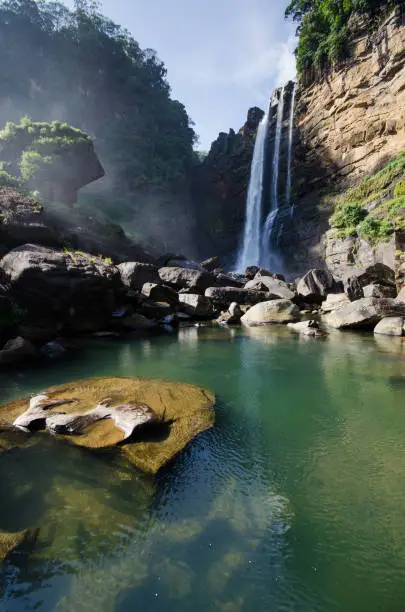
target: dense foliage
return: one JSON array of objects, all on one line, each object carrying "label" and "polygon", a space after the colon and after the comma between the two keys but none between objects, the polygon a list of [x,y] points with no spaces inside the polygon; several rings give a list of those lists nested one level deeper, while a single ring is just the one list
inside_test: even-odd
[{"label": "dense foliage", "polygon": [[350,19],[356,14],[361,15],[366,21],[370,30],[374,27],[389,8],[399,2],[394,0],[291,0],[285,12],[287,18],[291,18],[298,23],[297,34],[299,38],[296,52],[298,73],[301,74],[306,69],[313,67],[321,69],[334,64],[346,58],[348,54],[348,45],[350,34]]},{"label": "dense foliage", "polygon": [[5,127],[0,133],[0,159],[12,176],[23,180],[26,184],[33,180],[33,184],[51,179],[58,176],[60,164],[64,164],[69,155],[80,154],[80,148],[91,146],[91,139],[84,132],[59,121],[54,121],[50,123],[42,122],[34,122],[24,116],[19,124],[8,122]]},{"label": "dense foliage", "polygon": [[[2,58],[2,69],[0,79],[0,121],[19,121],[21,116],[28,115],[35,121],[61,120],[76,126],[91,136],[109,178],[110,194],[119,191],[123,200],[131,201],[131,194],[139,194],[144,189],[154,188],[176,193],[193,161],[193,146],[195,135],[183,105],[170,97],[170,88],[166,78],[166,69],[153,50],[142,50],[129,33],[99,13],[97,4],[88,0],[76,0],[75,9],[71,11],[63,3],[41,0],[5,0],[0,3],[0,51]],[[68,134],[43,134],[22,161],[22,173],[31,173],[39,157],[47,157],[46,149],[55,144],[54,138],[69,138]],[[115,203],[110,205],[117,212]]]},{"label": "dense foliage", "polygon": [[385,240],[391,236],[395,229],[401,229],[405,227],[405,152],[403,152],[378,172],[371,176],[365,178],[360,184],[346,192],[337,202],[334,213],[330,220],[331,227],[336,228],[339,237],[359,236],[368,240],[373,243]]}]

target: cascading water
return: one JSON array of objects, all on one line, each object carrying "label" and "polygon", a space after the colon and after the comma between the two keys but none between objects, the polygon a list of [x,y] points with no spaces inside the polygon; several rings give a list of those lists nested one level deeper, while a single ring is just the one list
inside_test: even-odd
[{"label": "cascading water", "polygon": [[272,252],[272,236],[274,224],[279,210],[279,196],[278,192],[279,176],[280,154],[282,131],[284,110],[285,88],[283,87],[280,94],[277,111],[276,130],[273,157],[272,170],[271,193],[270,210],[265,221],[262,239],[262,251],[260,259],[263,266],[271,267],[278,263],[277,259]]},{"label": "cascading water", "polygon": [[263,184],[265,161],[266,142],[268,133],[269,111],[263,116],[258,128],[254,149],[247,198],[245,227],[242,247],[238,256],[237,265],[237,270],[243,270],[249,265],[255,265],[260,262],[261,234]]},{"label": "cascading water", "polygon": [[[246,206],[246,215],[242,245],[237,258],[237,268],[241,273],[248,265],[256,265],[280,271],[282,266],[277,254],[277,244],[284,227],[282,223],[278,222],[280,209],[280,200],[287,205],[291,215],[292,173],[292,166],[294,131],[294,111],[296,92],[296,83],[292,89],[288,86],[277,91],[271,100],[270,107],[259,125],[253,155]],[[286,178],[284,193],[284,197],[279,197],[280,162],[283,139],[283,128],[285,100],[291,91],[291,103],[289,121]],[[265,180],[269,164],[266,164],[267,142],[270,130],[274,135],[274,142],[269,179],[270,204],[266,216]],[[273,113],[272,110],[277,103],[277,111]]]},{"label": "cascading water", "polygon": [[293,147],[294,125],[294,117],[295,101],[297,85],[298,84],[294,83],[291,101],[290,113],[289,128],[288,151],[287,181],[286,184],[286,203],[292,210],[291,215],[293,211],[293,204],[291,203],[292,181],[292,155]]}]

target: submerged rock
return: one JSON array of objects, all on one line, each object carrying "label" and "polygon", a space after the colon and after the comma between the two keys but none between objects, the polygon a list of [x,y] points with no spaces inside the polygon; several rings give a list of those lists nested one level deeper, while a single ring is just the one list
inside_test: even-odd
[{"label": "submerged rock", "polygon": [[[90,449],[104,449],[116,447],[130,459],[140,469],[154,473],[177,454],[199,433],[213,426],[215,417],[213,409],[215,397],[212,392],[194,385],[149,378],[118,378],[94,378],[77,381],[49,389],[39,399],[27,398],[13,401],[0,407],[0,420],[11,426],[13,422],[23,428],[44,428],[47,422],[50,429],[56,432],[57,437]],[[78,416],[85,416],[105,398],[109,398],[108,406],[104,406],[105,414],[116,415],[86,422],[76,420]],[[145,424],[128,438],[125,427],[119,425],[125,415],[126,423],[133,415],[135,420],[145,419]],[[58,430],[71,427],[72,420],[78,428],[77,434],[71,432],[67,435],[58,434]],[[138,408],[142,405],[147,407],[141,415]],[[33,399],[32,406],[27,407]],[[119,407],[125,407],[120,412]]]},{"label": "submerged rock", "polygon": [[258,303],[247,311],[245,315],[241,318],[241,322],[245,325],[250,326],[256,326],[277,323],[287,323],[299,320],[300,314],[299,308],[289,300],[280,299]]},{"label": "submerged rock", "polygon": [[18,532],[4,532],[0,531],[0,562],[4,561],[9,554],[21,546],[26,545],[31,546],[34,544],[38,534],[39,529],[28,529]]}]

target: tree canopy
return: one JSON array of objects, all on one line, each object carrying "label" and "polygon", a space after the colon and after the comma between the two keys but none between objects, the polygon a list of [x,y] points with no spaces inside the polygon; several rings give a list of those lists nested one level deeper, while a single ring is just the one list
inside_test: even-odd
[{"label": "tree canopy", "polygon": [[142,50],[136,40],[125,30],[101,14],[98,3],[87,0],[76,0],[74,9],[70,10],[60,2],[41,0],[2,0],[0,4],[0,51],[2,58],[2,69],[0,77],[0,124],[10,120],[18,123],[21,116],[27,115],[34,121],[49,121],[56,119],[74,126],[90,135],[111,180],[111,187],[118,186],[121,194],[138,192],[151,186],[174,191],[184,179],[193,160],[193,145],[195,137],[191,122],[183,105],[171,97],[164,64],[151,49]]},{"label": "tree canopy", "polygon": [[348,26],[349,20],[353,14],[362,14],[371,28],[373,28],[381,14],[385,14],[386,10],[396,3],[395,0],[291,0],[285,12],[286,17],[298,22],[297,33],[299,40],[296,52],[298,73],[300,74],[306,69],[313,67],[322,68],[334,64],[347,57],[350,32]]}]

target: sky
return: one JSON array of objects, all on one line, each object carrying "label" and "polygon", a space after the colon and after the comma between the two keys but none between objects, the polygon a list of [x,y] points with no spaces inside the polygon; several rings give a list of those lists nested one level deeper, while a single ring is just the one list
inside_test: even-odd
[{"label": "sky", "polygon": [[[130,31],[142,48],[152,48],[165,63],[168,73],[167,77],[172,89],[172,96],[184,104],[189,115],[195,123],[195,130],[199,136],[198,149],[207,151],[219,132],[232,128],[236,131],[244,124],[248,109],[254,105],[264,109],[274,88],[295,77],[295,60],[293,54],[295,46],[295,25],[284,21],[284,11],[288,0],[103,0],[101,4],[103,13]],[[72,0],[65,0],[68,6],[72,7]]]}]

